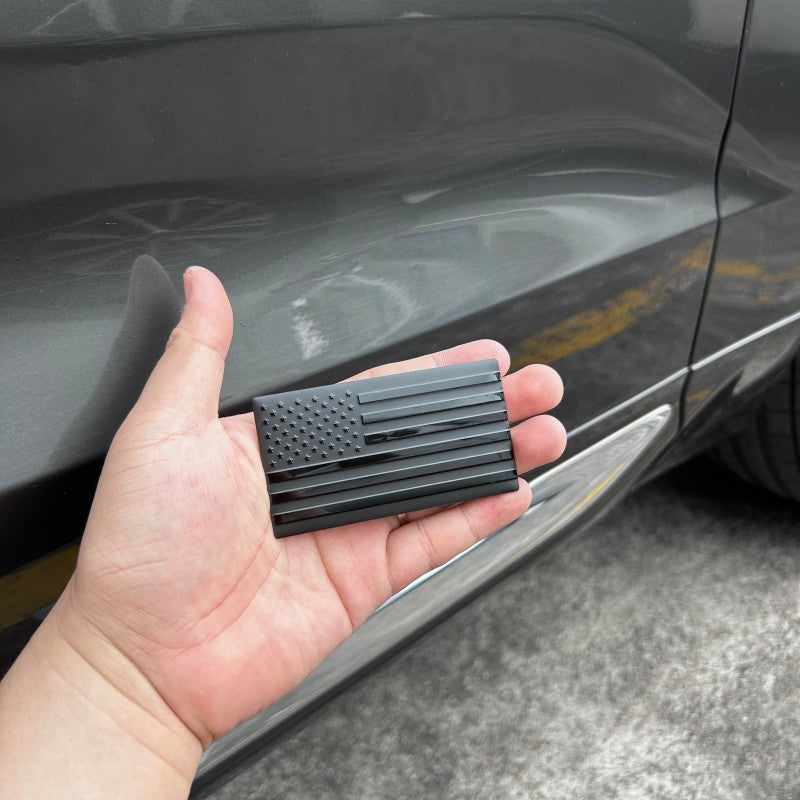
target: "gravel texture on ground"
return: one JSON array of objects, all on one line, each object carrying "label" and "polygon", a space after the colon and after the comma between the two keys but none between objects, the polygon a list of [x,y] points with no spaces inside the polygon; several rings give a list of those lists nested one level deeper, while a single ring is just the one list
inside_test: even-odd
[{"label": "gravel texture on ground", "polygon": [[305,726],[265,751],[263,756],[212,794],[214,800],[253,798],[321,799],[398,798],[532,798],[551,799],[718,798],[727,800],[800,797],[800,509],[743,484],[704,461],[697,461],[639,490],[588,531],[555,545],[315,713]]}]

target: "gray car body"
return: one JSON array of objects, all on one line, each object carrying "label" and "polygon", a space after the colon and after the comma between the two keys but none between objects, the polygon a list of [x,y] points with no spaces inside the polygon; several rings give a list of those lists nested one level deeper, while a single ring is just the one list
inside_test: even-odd
[{"label": "gray car body", "polygon": [[[577,456],[662,403],[675,414],[653,457],[664,467],[714,440],[797,349],[800,281],[797,269],[800,16],[781,0],[760,0],[748,11],[745,0],[608,0],[472,2],[262,3],[171,2],[158,8],[136,2],[17,3],[0,8],[0,334],[2,567],[5,572],[79,536],[102,455],[159,353],[179,311],[179,275],[192,262],[213,267],[229,290],[237,322],[221,399],[222,413],[244,410],[254,394],[341,379],[365,366],[485,336],[504,341],[516,366],[542,361],[562,371],[567,391],[559,414],[570,432],[568,456]],[[131,263],[142,253],[158,258],[165,270],[149,262]]]}]

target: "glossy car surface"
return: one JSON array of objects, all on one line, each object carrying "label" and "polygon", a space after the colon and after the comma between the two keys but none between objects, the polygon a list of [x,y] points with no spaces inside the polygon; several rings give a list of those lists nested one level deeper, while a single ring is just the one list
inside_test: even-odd
[{"label": "glossy car surface", "polygon": [[[800,16],[783,0],[685,0],[533,0],[349,4],[174,1],[156,9],[127,0],[70,3],[16,0],[0,9],[0,240],[0,324],[2,569],[7,573],[79,537],[103,453],[157,357],[180,310],[179,277],[185,266],[199,262],[217,271],[232,297],[237,326],[223,390],[222,411],[244,411],[253,395],[344,378],[363,367],[484,336],[505,342],[515,365],[549,362],[562,372],[567,392],[559,413],[571,434],[565,464],[536,478],[541,504],[518,527],[516,545],[500,535],[455,565],[381,611],[318,686],[289,700],[270,724],[260,723],[208,756],[206,776],[336,687],[556,534],[590,520],[659,460],[661,469],[719,437],[719,425],[755,397],[799,345],[800,275],[797,270]],[[28,612],[53,598],[65,568],[27,573]],[[147,252],[166,267],[130,269],[134,258]]]}]

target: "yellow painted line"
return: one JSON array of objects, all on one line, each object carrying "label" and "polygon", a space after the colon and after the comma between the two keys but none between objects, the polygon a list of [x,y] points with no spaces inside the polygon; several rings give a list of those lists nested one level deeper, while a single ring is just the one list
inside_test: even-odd
[{"label": "yellow painted line", "polygon": [[630,289],[604,304],[603,308],[579,313],[524,340],[512,364],[514,370],[529,363],[552,363],[571,355],[595,347],[627,330],[647,311],[652,311],[661,306],[665,300],[663,289],[657,285],[651,285],[644,289]]},{"label": "yellow painted line", "polygon": [[73,572],[77,561],[78,545],[71,545],[27,565],[15,572],[0,577],[0,630],[21,621],[39,609],[57,599]]},{"label": "yellow painted line", "polygon": [[713,241],[713,237],[708,237],[702,243],[682,257],[678,266],[682,269],[706,271],[708,269]]},{"label": "yellow painted line", "polygon": [[[639,320],[664,306],[675,294],[675,282],[683,271],[707,271],[713,239],[709,238],[684,255],[676,266],[640,287],[625,290],[604,303],[602,307],[581,312],[535,334],[521,342],[518,352],[511,363],[515,370],[530,363],[552,363],[569,356],[595,347],[630,329]],[[724,279],[739,279],[771,286],[800,280],[800,265],[792,266],[781,271],[773,271],[751,261],[718,259],[714,267],[714,275]],[[768,292],[763,292],[755,297],[758,303],[773,303],[776,298]]]},{"label": "yellow painted line", "polygon": [[769,270],[756,263],[743,260],[718,260],[715,265],[714,274],[727,278],[737,278],[769,285],[779,284],[800,279],[800,265],[793,266],[780,271]]},{"label": "yellow painted line", "polygon": [[629,329],[640,319],[649,315],[663,306],[675,295],[675,285],[684,271],[707,269],[713,240],[709,238],[683,256],[677,265],[668,271],[652,279],[642,287],[627,289],[604,303],[602,307],[581,312],[535,334],[522,342],[511,366],[516,369],[531,363],[552,363],[571,355],[596,347]]},{"label": "yellow painted line", "polygon": [[701,402],[705,400],[710,396],[712,392],[710,388],[704,388],[691,394],[686,397],[686,403],[691,404]]}]

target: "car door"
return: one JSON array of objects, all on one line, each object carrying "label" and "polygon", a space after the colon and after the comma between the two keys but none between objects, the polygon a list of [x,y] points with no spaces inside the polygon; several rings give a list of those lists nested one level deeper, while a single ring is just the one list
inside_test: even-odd
[{"label": "car door", "polygon": [[713,267],[697,339],[691,383],[687,396],[686,418],[712,432],[721,420],[729,426],[726,416],[759,392],[760,383],[795,354],[800,343],[800,278],[798,223],[800,219],[800,161],[798,99],[800,92],[800,15],[795,5],[781,0],[762,0],[751,5],[729,130],[719,168],[720,226]]},{"label": "car door", "polygon": [[[180,303],[174,287],[183,268],[198,261],[217,270],[231,294],[238,323],[222,397],[223,411],[242,409],[254,393],[346,376],[361,366],[484,336],[502,339],[518,366],[542,360],[561,369],[568,389],[561,412],[575,452],[635,412],[639,398],[676,400],[684,378],[715,232],[714,169],[730,102],[745,0],[466,2],[375,2],[337,7],[319,3],[169,3],[158,9],[126,0],[99,3],[7,3],[0,12],[1,269],[0,322],[3,454],[0,476],[6,570],[79,535],[99,460],[162,346]],[[143,252],[159,258],[166,271],[130,265]]]}]

